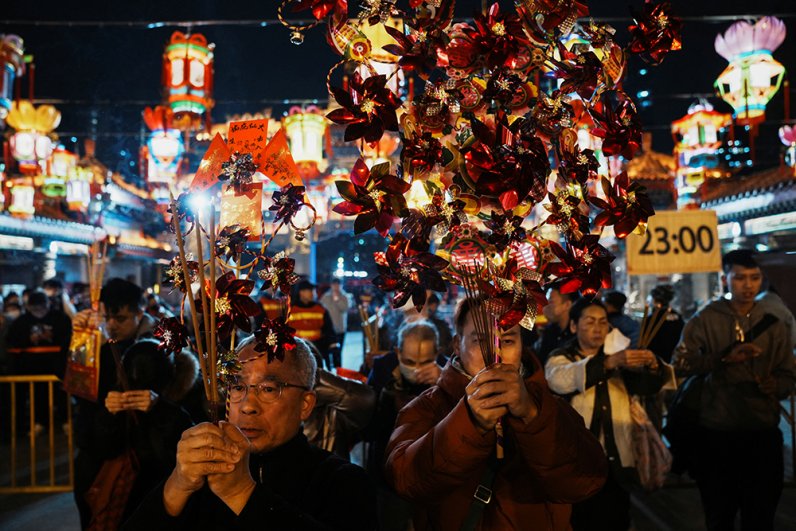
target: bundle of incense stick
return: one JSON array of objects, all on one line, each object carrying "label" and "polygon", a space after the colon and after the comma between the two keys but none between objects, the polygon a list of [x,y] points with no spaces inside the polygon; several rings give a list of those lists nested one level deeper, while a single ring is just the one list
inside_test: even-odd
[{"label": "bundle of incense stick", "polygon": [[362,329],[367,342],[369,351],[374,352],[379,349],[378,322],[378,315],[369,316],[365,305],[361,304],[358,307],[362,325]]},{"label": "bundle of incense stick", "polygon": [[[210,205],[209,260],[205,262],[202,244],[201,229],[197,220],[195,229],[197,250],[199,293],[203,323],[200,324],[185,249],[185,244],[181,230],[179,217],[174,214],[172,220],[179,250],[179,259],[191,314],[196,346],[205,393],[208,402],[211,421],[217,423],[219,419],[219,399],[217,375],[217,360],[218,354],[215,304],[216,306],[216,289],[215,239],[216,235],[214,206]],[[210,274],[209,283],[209,297],[206,290],[205,269],[208,265]],[[171,200],[171,211],[177,213],[176,203],[172,195]]]},{"label": "bundle of incense stick", "polygon": [[[477,267],[464,267],[461,276],[462,285],[465,291],[466,296],[471,302],[469,313],[473,322],[476,333],[479,339],[479,343],[485,367],[488,367],[499,361],[500,353],[500,340],[497,330],[497,324],[495,318],[489,311],[487,307],[487,299],[481,292],[478,282],[479,277]],[[504,453],[502,419],[499,419],[495,427],[497,437],[496,444],[496,459],[503,459]]]},{"label": "bundle of incense stick", "polygon": [[649,306],[645,306],[644,314],[641,325],[638,348],[642,349],[646,349],[659,331],[667,316],[671,310],[669,307],[655,307],[651,315],[649,312]]},{"label": "bundle of incense stick", "polygon": [[108,243],[107,239],[93,242],[89,250],[88,259],[88,280],[89,284],[91,305],[93,310],[99,311],[99,303],[103,280],[106,262],[107,247]]}]

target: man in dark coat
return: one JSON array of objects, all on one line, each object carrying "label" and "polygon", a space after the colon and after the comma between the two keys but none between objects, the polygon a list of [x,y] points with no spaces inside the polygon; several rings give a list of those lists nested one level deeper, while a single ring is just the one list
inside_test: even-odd
[{"label": "man in dark coat", "polygon": [[375,497],[373,487],[362,469],[308,443],[301,430],[301,423],[309,417],[316,399],[313,389],[317,365],[307,345],[298,339],[296,348],[285,353],[284,361],[255,351],[256,341],[247,338],[236,349],[243,369],[227,388],[230,403],[229,420],[218,425],[203,423],[184,432],[177,450],[177,465],[165,483],[151,492],[139,509],[123,526],[124,530],[173,531],[184,529],[193,531],[231,529],[247,530],[264,528],[295,531],[308,530],[371,530],[375,528]]},{"label": "man in dark coat", "polygon": [[[501,362],[485,367],[473,314],[484,301],[467,297],[458,307],[455,318],[454,356],[443,370],[437,384],[423,393],[400,411],[387,451],[386,477],[398,494],[416,503],[415,530],[460,530],[466,522],[473,529],[511,529],[568,530],[572,503],[590,497],[602,487],[607,473],[606,460],[598,440],[587,430],[581,417],[567,404],[549,391],[539,364],[524,346],[519,325],[499,334]],[[496,461],[496,425],[502,421],[504,457]]]}]

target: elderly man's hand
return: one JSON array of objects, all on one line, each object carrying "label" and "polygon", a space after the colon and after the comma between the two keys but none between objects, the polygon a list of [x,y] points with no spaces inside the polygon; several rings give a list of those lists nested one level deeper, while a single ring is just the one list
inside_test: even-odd
[{"label": "elderly man's hand", "polygon": [[251,449],[251,445],[247,437],[235,426],[227,422],[220,422],[219,426],[227,443],[237,449],[239,458],[231,471],[207,475],[208,485],[213,493],[221,499],[236,514],[240,513],[248,500],[256,484],[251,476],[249,468],[249,457]]},{"label": "elderly man's hand", "polygon": [[493,429],[500,417],[509,414],[527,422],[535,418],[538,413],[538,409],[528,393],[517,367],[513,365],[499,363],[481,370],[468,385],[466,389],[467,402],[477,425],[481,430],[486,431]]},{"label": "elderly man's hand", "polygon": [[416,370],[416,377],[417,383],[425,385],[435,385],[441,373],[441,368],[434,362],[422,366]]}]

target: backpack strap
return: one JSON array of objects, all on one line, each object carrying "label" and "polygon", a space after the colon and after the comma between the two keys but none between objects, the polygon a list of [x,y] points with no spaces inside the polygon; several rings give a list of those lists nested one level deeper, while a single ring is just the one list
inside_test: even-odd
[{"label": "backpack strap", "polygon": [[491,502],[493,494],[492,488],[499,465],[499,461],[493,452],[488,461],[487,466],[475,490],[466,518],[462,524],[461,531],[474,531],[481,519],[483,512],[487,505]]}]

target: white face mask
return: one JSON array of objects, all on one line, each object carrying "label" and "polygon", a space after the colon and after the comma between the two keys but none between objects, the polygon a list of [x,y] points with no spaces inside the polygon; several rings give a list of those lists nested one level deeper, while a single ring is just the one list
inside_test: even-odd
[{"label": "white face mask", "polygon": [[14,311],[10,311],[5,313],[4,315],[6,319],[12,320],[17,318],[20,316],[20,312],[15,310]]},{"label": "white face mask", "polygon": [[417,382],[417,375],[415,369],[408,367],[403,364],[399,363],[399,368],[402,378],[408,382],[413,384]]}]

